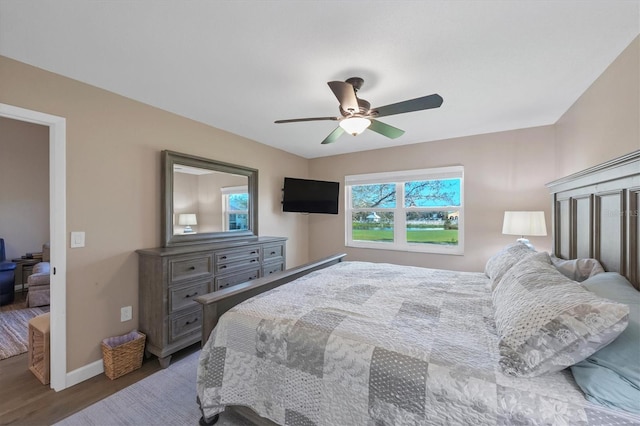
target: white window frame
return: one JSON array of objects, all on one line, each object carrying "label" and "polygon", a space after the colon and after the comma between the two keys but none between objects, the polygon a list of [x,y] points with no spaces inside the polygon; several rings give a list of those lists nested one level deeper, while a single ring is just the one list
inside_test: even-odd
[{"label": "white window frame", "polygon": [[229,207],[229,195],[234,194],[248,193],[248,186],[234,186],[232,187],[225,187],[221,188],[223,211],[222,219],[223,223],[222,226],[225,231],[228,231],[229,223],[229,214],[246,214],[248,220],[248,210],[231,210]]},{"label": "white window frame", "polygon": [[[351,247],[401,251],[459,255],[464,255],[464,167],[460,165],[444,167],[402,171],[352,175],[345,176],[345,246]],[[451,245],[420,243],[407,243],[406,238],[406,212],[413,211],[458,211],[458,245]],[[439,180],[442,179],[460,179],[460,206],[443,206],[424,208],[404,207],[404,182],[416,181]],[[358,241],[353,240],[352,218],[354,213],[363,211],[394,212],[394,242]],[[364,209],[352,208],[351,186],[374,184],[396,184],[396,208],[370,208]]]}]

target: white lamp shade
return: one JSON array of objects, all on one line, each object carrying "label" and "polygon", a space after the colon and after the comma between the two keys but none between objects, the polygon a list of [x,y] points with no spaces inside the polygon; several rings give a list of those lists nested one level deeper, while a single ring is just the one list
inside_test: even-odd
[{"label": "white lamp shade", "polygon": [[347,118],[340,121],[339,124],[346,132],[351,134],[351,135],[355,136],[361,133],[370,126],[371,122],[369,119],[361,117],[350,117],[352,118]]},{"label": "white lamp shade", "polygon": [[181,214],[180,213],[178,221],[179,220],[178,224],[183,226],[187,225],[188,226],[193,225],[197,225],[197,219],[196,214],[189,213],[191,214]]},{"label": "white lamp shade", "polygon": [[508,235],[531,236],[547,236],[545,217],[543,211],[505,211],[504,216],[503,228],[502,233]]}]

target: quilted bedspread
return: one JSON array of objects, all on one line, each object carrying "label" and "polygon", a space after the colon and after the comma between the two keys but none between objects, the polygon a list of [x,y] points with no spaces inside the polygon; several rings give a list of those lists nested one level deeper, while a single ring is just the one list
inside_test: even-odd
[{"label": "quilted bedspread", "polygon": [[488,281],[484,274],[450,271],[365,262],[342,262],[250,299],[228,311],[221,319],[202,351],[199,362],[197,388],[204,414],[207,420],[230,405],[248,406],[260,415],[282,425],[470,425],[552,424],[556,425],[639,424],[640,419],[594,405],[585,399],[568,370],[528,379],[510,377],[502,374],[498,364],[498,342]]}]

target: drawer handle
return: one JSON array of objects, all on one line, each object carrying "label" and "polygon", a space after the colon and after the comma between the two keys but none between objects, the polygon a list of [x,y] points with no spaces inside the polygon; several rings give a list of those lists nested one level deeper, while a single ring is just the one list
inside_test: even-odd
[{"label": "drawer handle", "polygon": [[258,251],[255,250],[251,251],[250,255],[251,254],[256,254],[257,252]]},{"label": "drawer handle", "polygon": [[186,322],[185,325],[190,325],[196,323],[198,320],[198,318],[196,318],[194,319]]},{"label": "drawer handle", "polygon": [[270,253],[271,255],[275,255],[277,253],[275,251],[271,251]]},{"label": "drawer handle", "polygon": [[225,265],[221,265],[219,269],[225,269],[228,267]]},{"label": "drawer handle", "polygon": [[197,268],[195,266],[191,266],[190,265],[189,270],[194,270]]},{"label": "drawer handle", "polygon": [[257,278],[257,277],[255,274],[253,277],[252,275],[249,279],[249,280],[253,280]]},{"label": "drawer handle", "polygon": [[220,259],[225,260],[227,259],[227,256],[221,256]]},{"label": "drawer handle", "polygon": [[249,263],[254,263],[258,261],[256,259],[252,259],[252,261],[251,259]]},{"label": "drawer handle", "polygon": [[185,295],[185,298],[189,298],[194,297],[198,295],[198,292],[194,292],[196,293],[190,294]]}]

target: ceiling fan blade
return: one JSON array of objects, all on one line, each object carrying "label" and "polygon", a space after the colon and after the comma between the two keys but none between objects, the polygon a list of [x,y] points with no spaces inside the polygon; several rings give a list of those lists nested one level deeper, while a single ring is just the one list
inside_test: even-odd
[{"label": "ceiling fan blade", "polygon": [[436,108],[440,107],[443,102],[443,98],[437,94],[434,94],[392,104],[372,109],[376,117],[381,117],[403,113]]},{"label": "ceiling fan blade", "polygon": [[323,140],[321,144],[327,144],[332,143],[340,137],[344,132],[343,128],[339,126],[333,131]]},{"label": "ceiling fan blade", "polygon": [[337,121],[339,117],[313,117],[311,118],[287,119],[283,120],[277,120],[273,122],[276,123],[288,123],[296,122],[317,121],[326,120]]},{"label": "ceiling fan blade", "polygon": [[360,111],[359,106],[357,98],[355,92],[354,87],[350,84],[345,82],[339,81],[332,81],[327,83],[338,100],[343,110],[345,111],[355,113]]},{"label": "ceiling fan blade", "polygon": [[383,135],[389,138],[394,139],[399,137],[403,135],[405,131],[384,123],[370,118],[371,123],[368,128],[373,131]]}]

